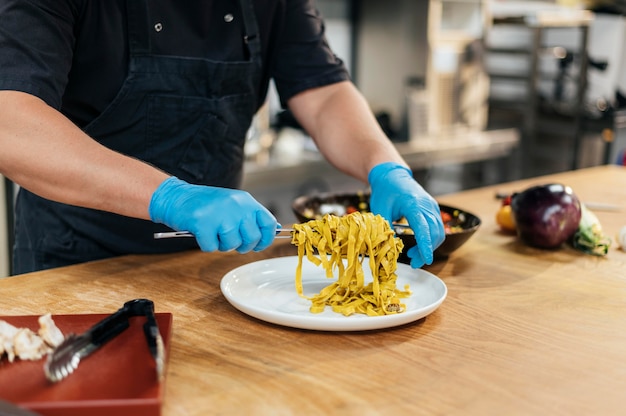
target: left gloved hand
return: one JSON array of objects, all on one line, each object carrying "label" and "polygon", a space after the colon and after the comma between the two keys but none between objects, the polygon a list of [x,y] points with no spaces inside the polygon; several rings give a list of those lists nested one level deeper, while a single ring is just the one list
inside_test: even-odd
[{"label": "left gloved hand", "polygon": [[411,260],[411,267],[418,268],[433,262],[433,251],[445,240],[445,232],[439,206],[435,199],[418,184],[413,177],[410,169],[397,163],[389,162],[377,165],[369,172],[368,179],[371,187],[370,210],[375,214],[379,214],[391,223],[405,217],[415,235],[417,244],[406,253]]},{"label": "left gloved hand", "polygon": [[149,207],[149,214],[152,221],[164,224],[178,231],[186,230],[192,233],[203,251],[227,251],[235,249],[242,254],[252,250],[257,251],[265,249],[273,242],[278,224],[273,214],[252,197],[248,192],[232,189],[191,184],[172,176],[161,183],[152,196]]}]

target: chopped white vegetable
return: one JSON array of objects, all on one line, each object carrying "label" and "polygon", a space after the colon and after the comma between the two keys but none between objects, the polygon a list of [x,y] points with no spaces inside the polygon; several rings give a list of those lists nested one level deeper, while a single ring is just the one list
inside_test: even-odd
[{"label": "chopped white vegetable", "polygon": [[601,224],[596,215],[583,204],[581,204],[581,217],[578,229],[574,236],[573,243],[574,247],[589,254],[600,256],[606,255],[611,243],[610,239],[604,235]]}]

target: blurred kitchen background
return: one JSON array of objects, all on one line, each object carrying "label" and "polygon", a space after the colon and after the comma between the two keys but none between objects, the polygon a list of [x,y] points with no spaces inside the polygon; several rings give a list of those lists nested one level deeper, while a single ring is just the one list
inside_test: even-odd
[{"label": "blurred kitchen background", "polygon": [[[607,163],[616,163],[620,151],[626,147],[626,17],[626,1],[400,0],[318,0],[319,9],[326,18],[329,43],[347,64],[355,82],[365,96],[383,127],[414,169],[415,175],[432,194],[437,195],[500,182]],[[289,205],[296,196],[317,192],[364,189],[366,185],[347,178],[321,160],[311,141],[276,104],[275,96],[270,96],[267,107],[258,115],[247,149],[249,156],[244,186],[272,210],[284,224],[294,221]]]},{"label": "blurred kitchen background", "polygon": [[[346,62],[354,81],[365,96],[383,128],[413,168],[416,177],[434,196],[495,183],[609,163],[619,163],[626,141],[626,1],[400,0],[316,0],[325,19],[328,39],[336,54]],[[291,203],[297,196],[319,192],[362,190],[366,185],[345,176],[322,160],[311,140],[279,105],[275,92],[271,91],[266,104],[257,115],[250,129],[246,146],[247,161],[243,187],[274,212],[282,224],[293,223]],[[9,273],[8,248],[11,244],[12,204],[15,188],[9,181],[0,181],[0,191],[5,197],[0,205],[0,230],[0,277]]]}]

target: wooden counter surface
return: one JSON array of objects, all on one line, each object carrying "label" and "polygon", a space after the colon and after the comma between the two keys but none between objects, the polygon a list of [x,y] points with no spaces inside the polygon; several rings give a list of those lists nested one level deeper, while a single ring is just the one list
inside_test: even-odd
[{"label": "wooden counter surface", "polygon": [[0,310],[3,315],[89,313],[111,313],[129,299],[144,297],[154,300],[158,312],[173,312],[173,332],[162,416],[195,415],[319,415],[330,414],[353,415],[613,415],[624,414],[624,392],[626,388],[626,254],[614,244],[605,258],[589,256],[568,247],[553,252],[530,248],[498,230],[494,217],[500,202],[494,198],[495,191],[516,192],[529,185],[558,181],[570,185],[583,201],[619,205],[622,211],[595,211],[608,235],[614,237],[618,229],[626,225],[626,168],[610,166],[587,169],[484,188],[439,197],[440,202],[462,207],[480,216],[484,223],[468,243],[450,257],[425,268],[440,277],[448,286],[448,297],[437,311],[420,321],[404,326],[380,331],[353,333],[318,332],[292,329],[261,322],[237,311],[225,299],[219,289],[220,278],[233,268],[263,258],[296,254],[290,244],[280,241],[264,252],[245,255],[191,252],[173,255],[131,256],[0,279]]}]

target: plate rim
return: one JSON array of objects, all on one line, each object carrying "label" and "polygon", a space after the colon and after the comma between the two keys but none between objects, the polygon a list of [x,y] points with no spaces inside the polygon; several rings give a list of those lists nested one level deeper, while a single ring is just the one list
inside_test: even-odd
[{"label": "plate rim", "polygon": [[[346,317],[340,314],[333,315],[332,317],[313,314],[309,315],[293,315],[283,312],[243,303],[238,297],[233,294],[231,290],[235,277],[248,269],[257,268],[267,268],[277,262],[293,262],[294,268],[294,282],[295,280],[295,269],[298,259],[298,255],[271,258],[254,261],[236,267],[224,274],[220,281],[220,290],[228,302],[236,309],[245,314],[265,322],[293,328],[321,331],[363,331],[383,329],[404,325],[421,319],[436,311],[446,298],[448,290],[442,279],[432,273],[422,269],[413,269],[409,265],[398,263],[398,269],[418,274],[427,279],[429,284],[436,284],[441,292],[434,301],[417,309],[398,314],[372,317],[360,314]],[[294,288],[293,295],[298,296]]]}]

